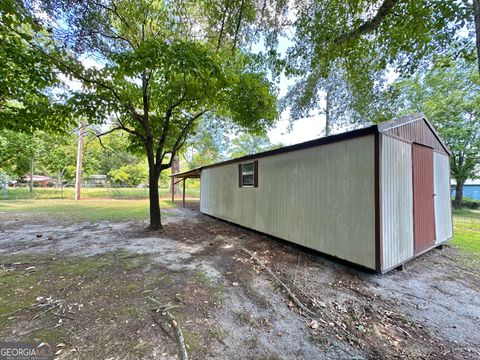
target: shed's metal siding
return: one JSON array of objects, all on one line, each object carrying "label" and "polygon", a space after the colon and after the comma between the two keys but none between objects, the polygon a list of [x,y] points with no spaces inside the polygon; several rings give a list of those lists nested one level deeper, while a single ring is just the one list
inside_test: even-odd
[{"label": "shed's metal siding", "polygon": [[449,157],[439,153],[434,153],[434,181],[435,203],[435,208],[436,244],[442,243],[453,237],[452,228],[451,206],[450,189],[450,176]]},{"label": "shed's metal siding", "polygon": [[381,148],[381,187],[382,191],[381,198],[382,242],[382,270],[388,270],[400,264],[413,256],[413,207],[412,184],[412,151],[411,144],[398,140],[388,136],[381,136],[382,145]]},{"label": "shed's metal siding", "polygon": [[428,146],[442,153],[447,154],[446,150],[442,144],[437,138],[434,133],[423,119],[412,122],[390,129],[386,130],[386,133],[392,134],[401,138],[409,141],[414,142]]},{"label": "shed's metal siding", "polygon": [[370,268],[375,270],[375,211],[374,134],[361,137],[258,159],[258,188],[239,188],[237,183],[238,179],[238,162],[202,170],[200,211],[204,213],[248,227]]}]

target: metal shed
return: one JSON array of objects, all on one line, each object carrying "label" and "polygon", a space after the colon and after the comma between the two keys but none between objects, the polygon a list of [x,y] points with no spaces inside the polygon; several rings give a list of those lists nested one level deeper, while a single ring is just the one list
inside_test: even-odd
[{"label": "metal shed", "polygon": [[[390,270],[452,238],[449,162],[450,151],[423,114],[414,114],[373,126],[198,168],[201,180],[200,212],[289,241],[382,273]],[[183,173],[171,175],[180,178]]]}]

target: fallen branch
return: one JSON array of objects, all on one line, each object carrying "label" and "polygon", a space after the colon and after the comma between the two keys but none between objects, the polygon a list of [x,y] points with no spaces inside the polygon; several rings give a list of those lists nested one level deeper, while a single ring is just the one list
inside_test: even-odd
[{"label": "fallen branch", "polygon": [[[288,295],[295,304],[305,312],[307,317],[312,320],[316,321],[316,317],[314,312],[313,312],[297,298],[286,284],[282,281],[252,252],[242,247],[240,248],[249,255],[253,259],[275,279],[282,287],[286,291]],[[349,332],[341,327],[337,325],[337,329],[340,329],[347,339],[354,343],[357,342],[355,338],[351,336]],[[317,306],[320,308],[316,301],[307,294],[296,285],[293,285],[299,290]],[[325,315],[335,324],[337,323],[336,319],[328,314],[324,311],[321,312]],[[344,351],[348,353],[345,349],[341,349]]]},{"label": "fallen branch", "polygon": [[315,314],[302,303],[293,293],[285,283],[281,280],[253,253],[246,249],[242,247],[240,248],[245,252],[254,260],[265,270],[269,273],[286,292],[290,298],[298,307],[304,311],[309,318],[314,319]]},{"label": "fallen branch", "polygon": [[156,324],[157,324],[166,335],[171,338],[174,339],[170,332],[167,331],[164,326],[161,322],[157,320],[157,319],[152,313],[152,318],[155,323]]},{"label": "fallen branch", "polygon": [[174,307],[170,304],[162,304],[156,299],[152,297],[148,297],[148,299],[159,306],[159,309],[162,313],[162,315],[166,316],[174,330],[180,359],[183,360],[187,360],[189,359],[187,350],[183,334],[181,328],[176,320],[172,314],[168,310]]}]

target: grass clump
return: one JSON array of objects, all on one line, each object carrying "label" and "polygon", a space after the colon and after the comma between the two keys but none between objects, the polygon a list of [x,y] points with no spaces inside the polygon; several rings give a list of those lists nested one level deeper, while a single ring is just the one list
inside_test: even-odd
[{"label": "grass clump", "polygon": [[463,209],[461,210],[454,210],[453,215],[454,233],[454,237],[451,243],[464,251],[480,256],[480,211]]}]

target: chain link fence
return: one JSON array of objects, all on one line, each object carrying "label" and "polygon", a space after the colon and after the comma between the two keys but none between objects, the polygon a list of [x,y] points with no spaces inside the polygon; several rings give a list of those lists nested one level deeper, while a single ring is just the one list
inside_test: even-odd
[{"label": "chain link fence", "polygon": [[[0,200],[42,199],[73,199],[75,191],[73,187],[67,186],[38,187],[34,186],[32,193],[27,185],[15,186],[16,187],[8,186],[8,180],[4,183],[0,177]],[[112,199],[147,199],[149,195],[149,191],[147,187],[110,186],[102,187],[94,187],[86,185],[81,188],[81,199],[107,198]],[[198,198],[200,192],[198,188],[194,186],[186,186],[186,195],[190,198]],[[170,198],[171,197],[169,188],[160,188],[160,197]]]}]

